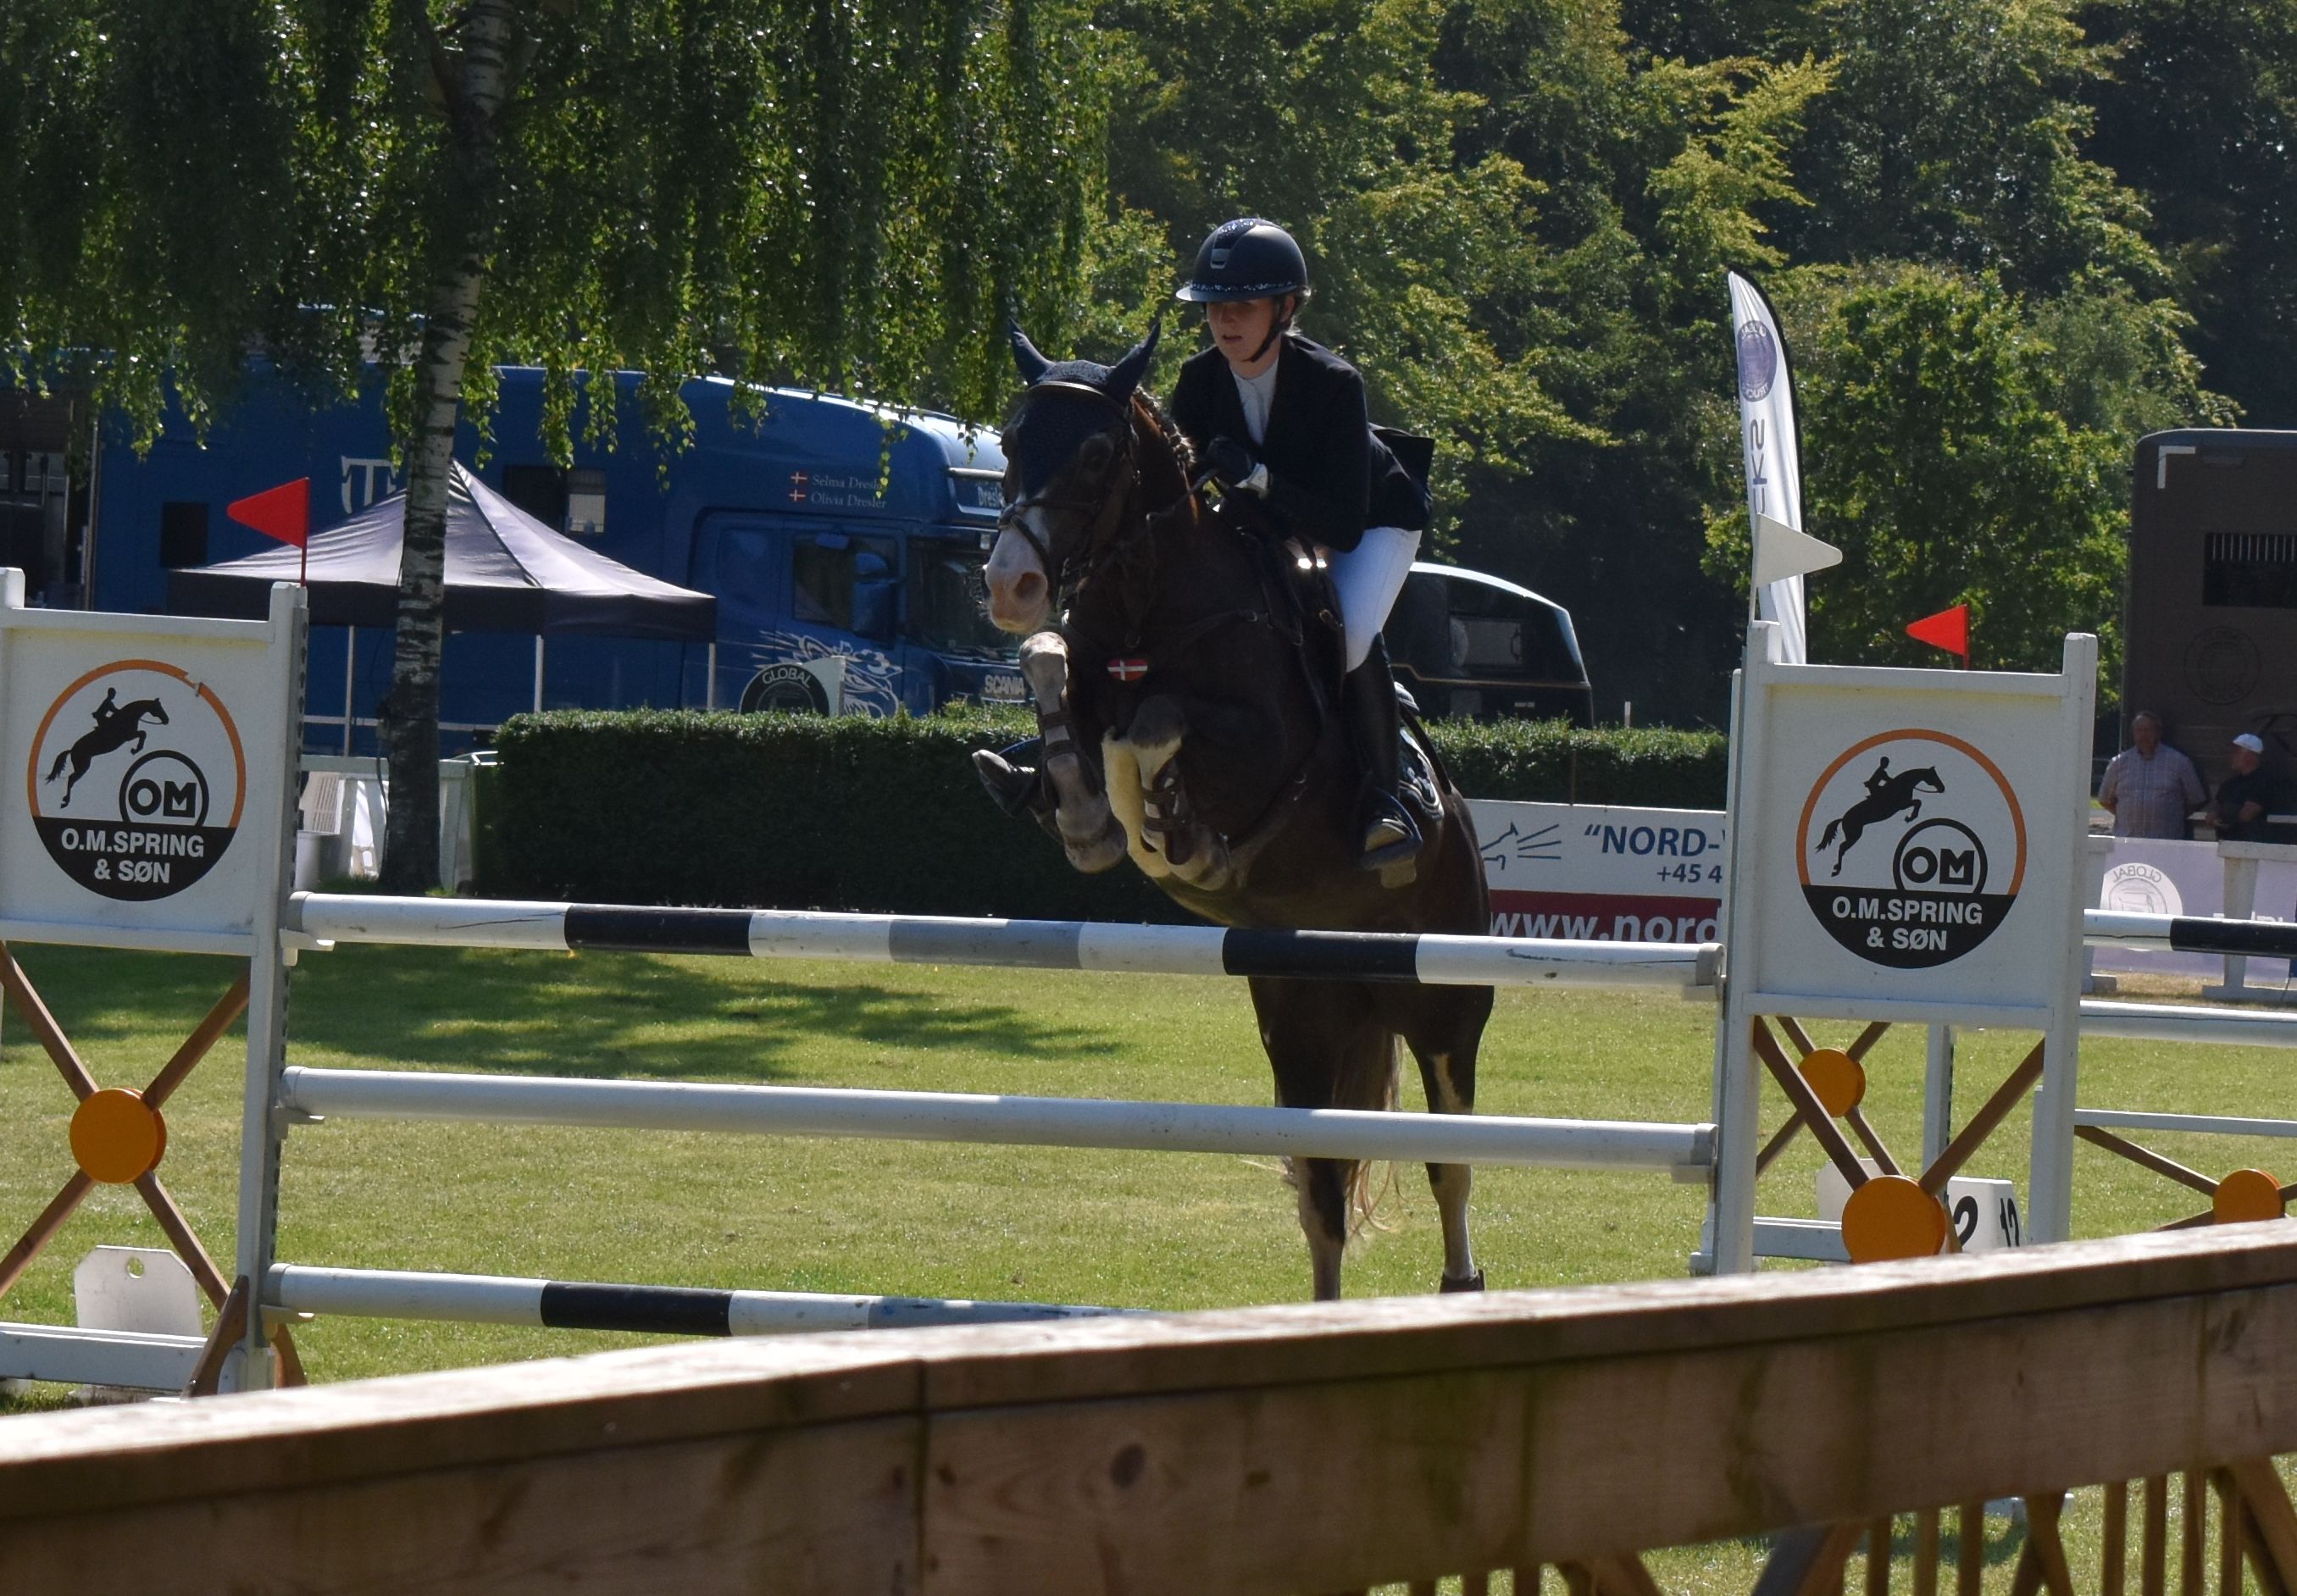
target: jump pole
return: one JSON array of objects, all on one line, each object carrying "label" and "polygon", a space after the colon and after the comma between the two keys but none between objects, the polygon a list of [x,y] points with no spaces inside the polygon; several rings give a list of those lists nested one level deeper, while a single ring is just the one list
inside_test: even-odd
[{"label": "jump pole", "polygon": [[290,901],[287,927],[307,945],[366,943],[564,951],[632,952],[904,964],[934,964],[1163,975],[1393,981],[1429,984],[1713,989],[1722,959],[1721,945],[1124,924],[723,909],[658,909],[613,905],[296,893]]},{"label": "jump pole", "polygon": [[1703,1180],[1713,1161],[1713,1127],[1702,1125],[831,1089],[295,1067],[284,1071],[279,1101],[287,1117],[306,1123],[342,1119],[435,1120],[508,1124],[1043,1146],[1085,1149],[1227,1154],[1659,1172]]},{"label": "jump pole", "polygon": [[1125,1314],[1125,1310],[1018,1302],[586,1283],[436,1272],[397,1271],[274,1264],[268,1272],[263,1304],[274,1314],[329,1313],[354,1316],[683,1336],[734,1337],[992,1323],[1052,1321]]}]

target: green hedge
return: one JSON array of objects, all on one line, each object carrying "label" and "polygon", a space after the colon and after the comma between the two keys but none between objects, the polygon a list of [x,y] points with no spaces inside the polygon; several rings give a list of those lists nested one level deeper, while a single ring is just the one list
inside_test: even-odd
[{"label": "green hedge", "polygon": [[[564,711],[512,719],[499,736],[477,890],[487,896],[1138,921],[1177,919],[1178,912],[1129,865],[1091,877],[1071,870],[1055,843],[1032,824],[1005,819],[977,786],[968,754],[1026,736],[1031,725],[1022,712],[965,707],[923,719]],[[1724,790],[1722,737],[1655,730],[1594,732],[1519,722],[1437,725],[1434,731],[1464,789],[1473,796],[1719,808]]]}]

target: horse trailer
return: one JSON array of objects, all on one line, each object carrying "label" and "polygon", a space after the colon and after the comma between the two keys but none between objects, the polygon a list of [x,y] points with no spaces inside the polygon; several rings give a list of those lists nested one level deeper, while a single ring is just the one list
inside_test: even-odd
[{"label": "horse trailer", "polygon": [[2227,751],[2235,735],[2252,731],[2266,741],[2268,762],[2286,773],[2297,761],[2297,431],[2179,430],[2144,437],[2136,449],[2124,648],[2123,720],[2146,710],[2162,717],[2166,738],[2194,758],[2212,785],[2227,774]]}]

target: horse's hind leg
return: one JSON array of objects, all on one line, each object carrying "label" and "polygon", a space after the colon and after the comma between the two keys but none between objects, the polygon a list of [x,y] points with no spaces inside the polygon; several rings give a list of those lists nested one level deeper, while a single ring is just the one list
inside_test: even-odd
[{"label": "horse's hind leg", "polygon": [[[1420,988],[1413,995],[1413,1008],[1422,1011],[1407,1018],[1404,1030],[1420,1070],[1431,1113],[1470,1115],[1474,1110],[1477,1064],[1481,1034],[1494,1000],[1489,988]],[[1473,1257],[1468,1222],[1473,1170],[1467,1164],[1428,1164],[1426,1171],[1438,1210],[1444,1239],[1445,1264],[1438,1289],[1444,1292],[1482,1290],[1485,1279]]]},{"label": "horse's hind leg", "polygon": [[[1387,1105],[1392,1088],[1395,1052],[1392,1034],[1376,1018],[1360,984],[1255,977],[1249,982],[1263,1042],[1274,1073],[1278,1103],[1288,1107],[1379,1108]],[[1341,1293],[1341,1266],[1351,1230],[1350,1207],[1364,1166],[1353,1160],[1301,1158],[1291,1161],[1300,1222],[1310,1255],[1315,1299],[1337,1300]]]}]

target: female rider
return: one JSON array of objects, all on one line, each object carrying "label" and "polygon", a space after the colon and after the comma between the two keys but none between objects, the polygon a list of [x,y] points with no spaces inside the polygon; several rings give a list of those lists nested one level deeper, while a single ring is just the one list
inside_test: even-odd
[{"label": "female rider", "polygon": [[1176,299],[1205,305],[1214,345],[1184,364],[1170,411],[1205,467],[1228,489],[1264,514],[1278,532],[1328,550],[1346,642],[1343,711],[1365,774],[1359,814],[1360,864],[1373,870],[1412,859],[1421,839],[1410,811],[1399,800],[1398,705],[1380,632],[1413,561],[1430,508],[1426,492],[1370,428],[1363,379],[1352,365],[1293,330],[1292,320],[1310,289],[1305,255],[1284,228],[1248,217],[1224,223],[1206,238]]}]

